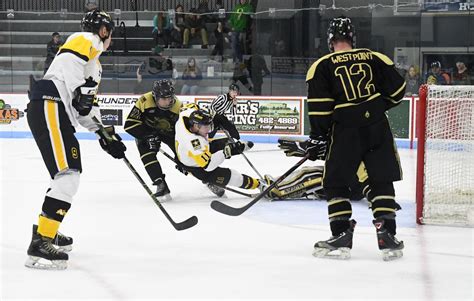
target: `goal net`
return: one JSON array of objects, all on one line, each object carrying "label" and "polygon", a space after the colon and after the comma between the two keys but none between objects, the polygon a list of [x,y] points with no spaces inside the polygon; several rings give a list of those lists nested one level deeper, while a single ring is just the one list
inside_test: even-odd
[{"label": "goal net", "polygon": [[449,86],[423,85],[420,89],[420,96],[417,119],[418,140],[417,195],[417,223],[424,223],[474,226],[474,218],[474,86]]}]

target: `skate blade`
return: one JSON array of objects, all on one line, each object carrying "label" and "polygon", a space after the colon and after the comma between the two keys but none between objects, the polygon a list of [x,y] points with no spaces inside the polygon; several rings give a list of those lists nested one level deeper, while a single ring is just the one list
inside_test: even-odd
[{"label": "skate blade", "polygon": [[49,260],[39,257],[33,256],[29,256],[26,262],[25,261],[25,266],[31,268],[35,269],[52,270],[63,270],[67,268],[67,260]]},{"label": "skate blade", "polygon": [[348,248],[340,248],[333,250],[332,250],[325,248],[314,248],[313,255],[314,256],[318,258],[324,258],[335,259],[346,260],[351,258],[350,250],[352,249]]},{"label": "skate blade", "polygon": [[382,250],[383,256],[383,260],[386,261],[390,261],[398,259],[402,257],[403,255],[403,251],[401,250],[396,250],[384,249],[386,250]]}]

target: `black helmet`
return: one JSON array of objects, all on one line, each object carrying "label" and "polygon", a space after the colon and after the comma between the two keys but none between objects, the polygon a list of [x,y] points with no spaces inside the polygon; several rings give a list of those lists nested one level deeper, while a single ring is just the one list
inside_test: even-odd
[{"label": "black helmet", "polygon": [[327,40],[329,49],[332,53],[334,50],[332,43],[335,40],[346,40],[351,42],[353,49],[356,45],[356,34],[354,25],[352,23],[350,18],[344,16],[340,16],[330,21],[328,30],[327,34],[329,39]]},{"label": "black helmet", "polygon": [[[81,26],[82,30],[86,32],[90,32],[98,34],[99,31],[102,25],[104,25],[110,33],[114,28],[114,23],[112,19],[109,14],[104,11],[98,10],[100,9],[95,9],[85,14],[81,22]],[[108,36],[102,39],[103,41],[108,38]]]},{"label": "black helmet", "polygon": [[174,104],[176,100],[175,99],[174,94],[175,96],[175,90],[170,80],[169,80],[163,79],[165,80],[159,80],[154,82],[153,84],[153,88],[152,93],[154,98],[157,103],[159,98],[171,98],[171,101],[169,106],[165,107],[159,107],[160,109],[167,110],[171,108]]},{"label": "black helmet", "polygon": [[213,125],[213,117],[211,112],[206,108],[202,108],[192,112],[189,117],[189,121],[191,125],[197,124],[200,125]]},{"label": "black helmet", "polygon": [[430,67],[432,68],[436,67],[437,68],[441,68],[441,63],[439,61],[435,61],[431,63]]},{"label": "black helmet", "polygon": [[240,88],[237,84],[234,83],[230,84],[230,85],[228,89],[230,91],[235,91],[240,92]]}]

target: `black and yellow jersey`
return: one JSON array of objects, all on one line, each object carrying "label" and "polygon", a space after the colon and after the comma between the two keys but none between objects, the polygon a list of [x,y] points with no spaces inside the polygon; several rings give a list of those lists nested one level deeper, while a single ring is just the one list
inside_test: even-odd
[{"label": "black and yellow jersey", "polygon": [[175,125],[178,118],[182,104],[175,96],[175,104],[168,110],[163,110],[157,107],[156,103],[153,97],[152,92],[148,92],[140,97],[130,112],[126,120],[124,127],[125,131],[136,138],[140,139],[150,135],[161,135],[170,137],[174,139],[175,133]]},{"label": "black and yellow jersey", "polygon": [[311,136],[326,136],[333,122],[343,124],[350,127],[359,127],[368,125],[381,119],[387,110],[399,104],[404,95],[406,84],[403,77],[398,74],[392,61],[383,54],[366,49],[354,49],[347,51],[335,52],[322,57],[311,66],[307,73],[306,81],[308,85],[308,112],[311,125]]}]

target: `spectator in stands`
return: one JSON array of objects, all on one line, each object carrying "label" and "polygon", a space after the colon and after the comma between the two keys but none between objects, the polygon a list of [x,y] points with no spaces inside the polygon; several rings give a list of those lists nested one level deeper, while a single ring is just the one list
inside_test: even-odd
[{"label": "spectator in stands", "polygon": [[270,72],[266,64],[264,57],[256,53],[247,60],[247,68],[251,79],[253,84],[253,95],[261,95],[263,82],[263,77],[271,73]]},{"label": "spectator in stands", "polygon": [[408,70],[407,71],[406,66],[401,65],[403,64],[397,63],[396,62],[395,67],[396,71],[404,78],[406,77]]},{"label": "spectator in stands", "polygon": [[288,56],[287,49],[285,41],[281,38],[279,34],[275,33],[271,35],[270,36],[268,46],[269,46],[270,54],[275,57],[283,57]]},{"label": "spectator in stands", "polygon": [[85,0],[85,11],[88,12],[97,9],[99,6],[99,0]]},{"label": "spectator in stands", "polygon": [[226,14],[220,15],[219,10],[224,8],[222,0],[216,0],[215,4],[215,8],[212,12],[212,14],[208,15],[208,21],[209,23],[213,23],[224,22],[225,24],[226,18]]},{"label": "spectator in stands", "polygon": [[231,41],[233,56],[234,63],[238,62],[242,62],[243,58],[242,45],[242,41],[246,41],[246,33],[248,28],[250,24],[250,15],[248,14],[252,12],[252,6],[245,0],[240,0],[240,4],[236,5],[232,12],[231,16],[229,20],[229,25],[231,29]]},{"label": "spectator in stands", "polygon": [[421,82],[419,74],[415,66],[411,65],[408,69],[408,71],[405,76],[406,86],[406,92],[405,92],[407,96],[418,95],[418,93]]},{"label": "spectator in stands", "polygon": [[202,41],[201,48],[204,49],[208,49],[208,39],[207,32],[204,25],[203,18],[198,14],[195,8],[191,9],[191,14],[187,15],[185,21],[185,27],[183,41],[183,48],[189,47],[189,42],[190,36],[193,37],[199,33],[201,37]]},{"label": "spectator in stands", "polygon": [[456,64],[457,71],[453,73],[453,84],[456,85],[471,85],[471,79],[467,68],[464,62],[460,61],[459,60]]},{"label": "spectator in stands", "polygon": [[137,85],[134,90],[134,94],[140,94],[144,93],[149,90],[149,88],[153,81],[164,79],[172,79],[173,73],[173,63],[170,58],[166,58],[163,54],[163,48],[157,45],[152,51],[151,55],[147,58],[145,60],[137,70],[136,74],[137,76]]},{"label": "spectator in stands", "polygon": [[212,20],[209,13],[210,13],[209,5],[208,0],[200,0],[199,3],[197,10],[197,14],[198,12],[201,16],[202,22],[204,23],[204,27],[207,31],[207,27],[206,24],[211,22]]},{"label": "spectator in stands", "polygon": [[171,34],[171,33],[173,29],[173,24],[171,18],[170,18],[168,13],[159,12],[158,14],[154,16],[153,21],[153,25],[154,27],[152,33],[155,43],[156,47],[159,43],[159,38],[162,38],[164,42],[164,48],[168,48],[172,39]]},{"label": "spectator in stands", "polygon": [[248,79],[249,76],[249,72],[245,63],[243,62],[236,62],[238,63],[234,63],[234,67],[233,74],[231,81],[232,83],[236,84],[240,81],[251,93],[253,91],[253,87],[251,83],[250,83]]},{"label": "spectator in stands", "polygon": [[47,50],[46,59],[44,65],[44,75],[46,72],[49,68],[61,45],[62,45],[60,35],[58,32],[54,32],[51,39],[47,44]]},{"label": "spectator in stands", "polygon": [[177,44],[173,45],[177,47],[177,48],[181,48],[183,43],[183,35],[185,28],[185,15],[183,14],[184,10],[183,6],[179,3],[175,8],[175,14],[173,20],[172,18],[173,27],[173,31],[172,29],[171,34],[172,40]]},{"label": "spectator in stands", "polygon": [[435,61],[430,64],[430,71],[428,71],[425,77],[425,83],[429,84],[438,85],[445,85],[449,84],[449,77],[446,73],[442,73],[441,68],[441,64],[439,61]]},{"label": "spectator in stands", "polygon": [[212,52],[211,55],[213,57],[217,55],[219,60],[219,61],[223,61],[223,57],[225,46],[225,45],[229,43],[228,35],[229,31],[229,29],[225,26],[225,22],[223,21],[219,21],[214,31],[214,34],[216,39],[216,43]]},{"label": "spectator in stands", "polygon": [[181,92],[182,95],[197,95],[198,93],[200,83],[203,78],[202,73],[200,69],[197,65],[194,57],[189,57],[186,67],[182,75],[183,85]]}]

